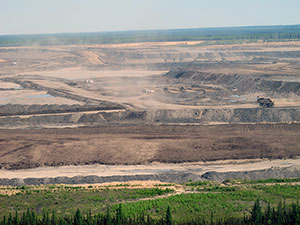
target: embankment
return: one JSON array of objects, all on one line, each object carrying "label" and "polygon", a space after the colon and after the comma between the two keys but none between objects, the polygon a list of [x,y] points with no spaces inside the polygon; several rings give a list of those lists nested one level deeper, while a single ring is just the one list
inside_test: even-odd
[{"label": "embankment", "polygon": [[0,127],[35,127],[51,125],[99,125],[113,122],[122,123],[183,123],[208,124],[213,123],[228,123],[232,124],[249,123],[277,123],[300,122],[300,107],[282,108],[233,108],[217,109],[213,108],[201,109],[166,110],[162,109],[152,110],[137,110],[114,108],[109,108],[98,106],[68,106],[64,107],[56,105],[36,106],[7,105],[5,106],[0,106]]},{"label": "embankment", "polygon": [[181,80],[186,81],[191,81],[195,83],[201,83],[201,82],[213,84],[223,85],[230,89],[236,89],[240,90],[244,92],[268,92],[282,94],[288,94],[292,93],[300,96],[300,83],[299,76],[297,75],[276,74],[272,75],[251,75],[229,74],[219,74],[203,72],[191,70],[178,69],[176,70],[172,70],[164,75],[165,77],[173,79]]},{"label": "embankment", "polygon": [[35,178],[24,178],[26,179],[16,178],[11,179],[1,178],[0,181],[0,185],[20,186],[23,185],[36,185],[59,184],[88,184],[103,183],[116,182],[139,181],[145,181],[150,180],[166,182],[179,183],[183,183],[191,181],[204,181],[208,180],[222,182],[228,179],[245,179],[254,180],[258,179],[281,178],[293,178],[300,177],[300,166],[290,166],[292,167],[276,168],[272,168],[260,170],[237,172],[214,172],[216,171],[207,172],[202,175],[198,175],[191,173],[181,172],[165,173],[155,174],[135,175],[113,176],[77,176],[73,177]]}]

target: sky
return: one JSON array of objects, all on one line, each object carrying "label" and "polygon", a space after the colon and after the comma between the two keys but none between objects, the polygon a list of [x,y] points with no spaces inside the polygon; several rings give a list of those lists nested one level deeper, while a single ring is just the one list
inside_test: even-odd
[{"label": "sky", "polygon": [[0,0],[0,35],[7,34],[28,34],[51,33],[82,32],[91,32],[133,30],[166,29],[189,28],[216,27],[245,26],[262,25],[287,25],[300,24],[300,0],[194,0]]}]

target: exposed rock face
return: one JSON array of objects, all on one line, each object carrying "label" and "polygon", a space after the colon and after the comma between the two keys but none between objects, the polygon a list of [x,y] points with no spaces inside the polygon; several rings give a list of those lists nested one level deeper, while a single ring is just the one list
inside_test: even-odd
[{"label": "exposed rock face", "polygon": [[274,75],[251,75],[251,76],[235,74],[230,75],[226,74],[218,74],[196,71],[190,70],[192,71],[181,69],[183,70],[172,70],[165,75],[166,77],[171,78],[185,80],[190,80],[196,82],[204,82],[209,83],[220,84],[225,85],[230,88],[230,87],[249,92],[266,91],[270,91],[278,93],[293,93],[300,96],[300,82],[294,81],[293,78],[298,76],[292,75],[281,75],[290,78],[290,80],[278,80],[273,78],[279,76],[278,74]]},{"label": "exposed rock face", "polygon": [[273,123],[284,122],[300,122],[300,108],[247,108],[239,108],[237,109],[204,109],[200,110],[196,109],[194,110],[190,109],[184,110],[162,110],[146,111],[146,120],[152,122],[177,123],[198,123],[203,124],[211,122],[238,123],[250,123],[269,122]]},{"label": "exposed rock face", "polygon": [[77,112],[68,112],[61,114],[59,113],[50,115],[46,114],[33,115],[24,117],[20,116],[4,116],[0,117],[0,126],[4,127],[25,126],[58,125],[70,125],[74,124],[83,125],[94,124],[94,125],[112,122],[130,122],[145,123],[149,122],[154,123],[192,123],[205,124],[217,122],[220,123],[260,123],[264,122],[271,123],[294,122],[300,122],[300,108],[294,107],[296,108],[248,108],[226,109],[195,109],[173,110],[166,110],[162,109],[158,110],[123,110],[112,112],[95,112],[91,113]]}]

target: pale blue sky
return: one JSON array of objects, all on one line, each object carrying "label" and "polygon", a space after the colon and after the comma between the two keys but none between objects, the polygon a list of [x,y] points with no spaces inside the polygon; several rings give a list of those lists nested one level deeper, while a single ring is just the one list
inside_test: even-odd
[{"label": "pale blue sky", "polygon": [[0,0],[0,34],[23,34],[77,32],[92,32],[105,31],[159,29],[188,28],[213,27],[236,26],[263,25],[277,25],[300,24],[300,0],[189,0]]}]

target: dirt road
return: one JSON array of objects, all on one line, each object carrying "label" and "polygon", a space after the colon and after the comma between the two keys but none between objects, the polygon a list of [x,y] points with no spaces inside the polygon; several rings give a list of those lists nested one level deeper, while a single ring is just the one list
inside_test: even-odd
[{"label": "dirt road", "polygon": [[296,159],[274,160],[261,159],[253,160],[228,160],[211,162],[177,163],[179,164],[165,163],[152,163],[145,165],[100,165],[98,164],[94,165],[72,166],[48,167],[41,167],[32,169],[12,170],[0,170],[0,178],[18,178],[22,179],[29,178],[42,178],[46,177],[50,178],[59,177],[92,176],[106,177],[111,176],[145,175],[150,174],[156,174],[168,172],[183,172],[201,175],[209,171],[224,172],[247,171],[262,170],[274,167],[283,168],[293,166],[300,166],[300,158]]}]

